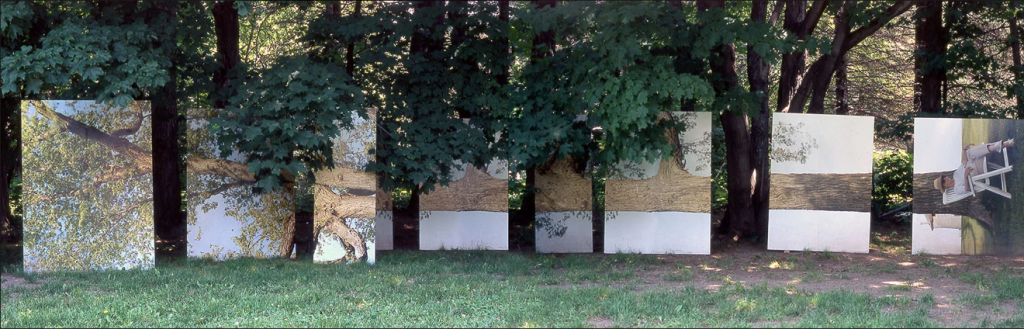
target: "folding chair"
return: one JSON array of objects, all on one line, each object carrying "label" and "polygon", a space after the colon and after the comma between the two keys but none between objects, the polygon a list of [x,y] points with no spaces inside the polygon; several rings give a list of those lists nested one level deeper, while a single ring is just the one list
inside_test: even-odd
[{"label": "folding chair", "polygon": [[[986,161],[983,164],[983,173],[978,175],[969,175],[969,183],[970,193],[960,194],[954,193],[952,188],[947,189],[943,194],[943,204],[947,204],[961,200],[970,196],[976,196],[977,192],[988,191],[1009,199],[1013,197],[1007,190],[1007,185],[1006,174],[1013,171],[1013,166],[1009,164],[1008,153],[1003,151],[1002,156],[1004,161],[1002,165]],[[991,185],[990,177],[999,176],[1001,180],[1001,184],[1000,188],[996,188]],[[989,171],[990,166],[995,170]]]}]

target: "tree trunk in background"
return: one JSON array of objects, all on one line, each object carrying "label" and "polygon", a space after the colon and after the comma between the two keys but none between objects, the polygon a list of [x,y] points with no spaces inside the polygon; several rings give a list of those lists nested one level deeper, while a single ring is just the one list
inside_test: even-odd
[{"label": "tree trunk in background", "polygon": [[[850,23],[850,15],[849,11],[846,7],[847,3],[842,3],[834,17],[835,27],[835,33],[833,37],[831,51],[823,56],[817,61],[823,61],[819,71],[814,75],[808,76],[812,79],[810,104],[806,113],[824,114],[824,101],[834,74],[840,59],[845,56],[845,52],[850,48],[846,48],[846,42],[849,36],[851,30]],[[802,104],[802,101],[793,101]]]},{"label": "tree trunk in background", "polygon": [[[851,49],[868,37],[876,32],[888,21],[902,14],[914,4],[909,1],[898,1],[886,9],[885,15],[869,22],[865,25],[851,31],[850,24],[851,14],[843,5],[836,15],[836,30],[831,42],[831,49],[828,53],[818,57],[807,71],[803,74],[803,78],[789,102],[787,112],[803,113],[806,101],[810,98],[810,105],[806,111],[810,113],[824,113],[824,100],[834,74],[837,68],[837,62]],[[823,2],[817,2],[813,5],[816,7]],[[812,7],[811,14],[816,8]]]},{"label": "tree trunk in background", "polygon": [[[520,214],[515,222],[510,221],[510,232],[513,232],[513,227],[519,228],[528,227],[536,219],[536,200],[535,185],[537,173],[535,168],[526,168],[525,173],[526,187],[521,200]],[[533,47],[530,60],[534,62],[540,59],[551,56],[555,50],[555,34],[553,30],[538,31],[533,42]],[[537,9],[548,7],[556,7],[557,1],[537,1],[535,0],[530,3]],[[541,45],[545,45],[545,47],[537,47]]]},{"label": "tree trunk in background", "polygon": [[[15,144],[20,143],[20,139],[17,135],[20,131],[19,118],[16,118],[16,111],[20,105],[19,99],[12,97],[3,97],[0,101],[0,153],[0,201],[0,224],[2,228],[0,232],[0,254],[6,258],[7,254],[7,245],[21,244],[18,238],[21,225],[15,222],[10,204],[12,197],[9,189],[19,166],[15,163],[20,156],[20,152]],[[3,261],[19,261],[13,259],[9,260],[3,258]]]},{"label": "tree trunk in background", "polygon": [[1014,80],[1017,90],[1015,95],[1017,111],[1016,119],[1024,119],[1024,91],[1020,91],[1024,86],[1024,66],[1022,66],[1021,51],[1021,32],[1018,20],[1019,16],[1024,15],[1024,8],[1021,8],[1021,1],[1015,1],[1011,3],[1011,9],[1018,9],[1017,15],[1010,17],[1010,36],[1011,42],[1010,46],[1012,55]]},{"label": "tree trunk in background", "polygon": [[[753,167],[751,156],[752,148],[749,122],[746,112],[738,112],[729,110],[721,112],[720,119],[725,133],[726,155],[728,200],[725,223],[727,221],[730,233],[740,236],[745,236],[753,233],[756,229],[754,221],[754,209],[752,205],[752,183]],[[738,76],[735,69],[736,61],[734,46],[730,43],[726,45],[720,45],[712,51],[711,70],[719,81],[714,84],[716,94],[724,93],[738,85]],[[721,1],[698,1],[698,10],[703,12],[711,8],[723,8],[725,4]]]},{"label": "tree trunk in background", "polygon": [[[782,59],[778,93],[777,98],[776,111],[789,112],[792,98],[797,88],[801,83],[805,68],[806,56],[806,51],[796,51],[789,53],[783,54]],[[826,2],[815,2],[808,11],[806,1],[785,1],[785,16],[783,24],[783,28],[790,33],[797,36],[798,41],[804,41],[808,35],[813,32],[827,4]]]},{"label": "tree trunk in background", "polygon": [[939,1],[928,1],[916,3],[915,42],[916,46],[915,53],[915,110],[922,112],[937,114],[942,113],[942,86],[945,79],[946,71],[942,64],[928,64],[934,57],[945,55],[946,47],[945,36],[946,32],[943,27],[943,4]]},{"label": "tree trunk in background", "polygon": [[[179,132],[177,90],[177,51],[172,56],[172,67],[168,70],[169,78],[167,83],[152,94],[152,136],[154,219],[154,232],[156,240],[155,254],[157,262],[187,257],[187,226],[186,215],[183,209],[181,173],[181,161],[179,145]],[[157,42],[175,43],[177,36],[176,31],[163,31]],[[159,7],[166,6],[170,8],[159,8],[161,13],[169,13],[173,17],[178,5],[177,1],[160,3]],[[158,19],[154,12],[152,19]]]},{"label": "tree trunk in background", "polygon": [[[753,162],[752,204],[754,217],[753,222],[754,229],[753,234],[766,246],[767,229],[770,195],[770,163],[768,154],[771,131],[770,123],[772,111],[769,105],[768,88],[769,68],[763,57],[755,52],[753,45],[748,45],[747,50],[748,54],[747,71],[750,91],[760,93],[758,115],[752,119],[750,157]],[[754,1],[750,17],[752,21],[766,21],[768,10],[768,1]]]},{"label": "tree trunk in background", "polygon": [[846,56],[840,58],[836,74],[836,84],[835,93],[836,101],[835,112],[839,115],[845,115],[849,114],[849,105],[846,94],[848,83],[848,77],[847,68],[848,68]]},{"label": "tree trunk in background", "polygon": [[217,51],[221,65],[221,68],[214,73],[213,80],[215,84],[214,108],[223,109],[227,106],[227,101],[231,94],[228,85],[230,83],[229,74],[240,62],[239,43],[240,31],[239,16],[237,10],[233,8],[234,1],[225,1],[216,4],[213,8],[214,23],[217,40]]},{"label": "tree trunk in background", "polygon": [[152,114],[152,140],[153,160],[154,232],[158,241],[155,255],[158,261],[168,259],[187,257],[187,226],[186,215],[182,208],[183,203],[182,196],[183,187],[180,178],[182,172],[179,145],[179,131],[177,97],[177,73],[174,65],[169,70],[170,80],[153,95]]},{"label": "tree trunk in background", "polygon": [[[354,57],[354,49],[355,41],[348,43],[346,51],[346,71],[349,76],[354,79],[355,60]],[[362,0],[356,0],[353,14],[352,14],[354,18],[358,19],[361,15]]]}]

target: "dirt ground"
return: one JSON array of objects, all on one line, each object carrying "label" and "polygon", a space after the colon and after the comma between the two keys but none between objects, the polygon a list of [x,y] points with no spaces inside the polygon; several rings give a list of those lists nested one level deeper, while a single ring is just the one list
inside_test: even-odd
[{"label": "dirt ground", "polygon": [[784,287],[787,291],[812,293],[844,289],[877,297],[906,297],[918,299],[930,294],[936,303],[931,313],[937,322],[950,326],[977,326],[979,319],[1002,320],[1024,313],[1017,301],[996,302],[992,305],[981,308],[958,301],[958,297],[992,294],[983,287],[961,280],[960,276],[969,273],[983,275],[1000,270],[1024,271],[1024,256],[985,256],[957,255],[953,256],[911,255],[909,251],[909,232],[894,231],[886,235],[876,234],[868,254],[770,251],[750,244],[717,241],[710,256],[668,255],[654,256],[663,261],[637,274],[641,276],[640,283],[629,287],[638,290],[671,290],[690,285],[713,292],[728,283],[738,283],[748,287],[766,284],[769,288]]}]

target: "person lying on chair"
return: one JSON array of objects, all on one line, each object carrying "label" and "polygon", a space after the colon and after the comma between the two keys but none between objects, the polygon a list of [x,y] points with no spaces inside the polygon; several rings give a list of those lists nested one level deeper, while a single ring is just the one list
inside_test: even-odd
[{"label": "person lying on chair", "polygon": [[968,188],[971,174],[983,171],[986,156],[994,152],[998,153],[1002,153],[1005,148],[1014,146],[1014,140],[1010,139],[1005,141],[989,143],[976,146],[972,143],[963,147],[962,151],[962,165],[957,168],[951,175],[943,175],[934,181],[934,186],[943,194],[948,188],[953,188],[953,193],[958,194],[967,194],[972,191]]}]

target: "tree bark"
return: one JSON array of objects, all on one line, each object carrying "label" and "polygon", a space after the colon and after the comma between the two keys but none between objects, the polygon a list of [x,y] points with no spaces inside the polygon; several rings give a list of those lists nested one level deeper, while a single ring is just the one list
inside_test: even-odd
[{"label": "tree bark", "polygon": [[[169,70],[170,80],[153,94],[152,111],[152,126],[154,225],[154,232],[157,240],[155,257],[157,261],[187,257],[187,226],[186,215],[182,208],[182,190],[179,143],[179,132],[177,98],[177,65],[173,65]],[[175,35],[170,32],[167,41],[173,42]]]},{"label": "tree bark", "polygon": [[943,26],[943,4],[939,1],[917,2],[916,14],[915,39],[916,48],[915,53],[915,111],[937,114],[942,113],[942,82],[946,74],[943,64],[935,65],[928,64],[933,58],[944,56],[946,49],[945,35],[946,31]]},{"label": "tree bark", "polygon": [[[746,112],[727,110],[721,113],[720,118],[725,133],[726,147],[726,164],[728,172],[727,182],[728,194],[728,202],[725,221],[729,223],[729,231],[737,236],[747,236],[753,234],[756,229],[754,222],[754,209],[752,205],[752,196],[753,188],[752,177],[754,168],[750,156],[752,151],[749,121]],[[735,69],[736,57],[733,43],[729,43],[715,48],[710,61],[711,71],[721,83],[714,83],[716,95],[725,93],[738,85],[738,76]],[[723,8],[725,4],[721,1],[698,1],[698,10],[702,12],[712,8]]]},{"label": "tree bark", "polygon": [[[769,68],[763,57],[755,52],[754,45],[748,45],[747,49],[748,57],[747,66],[748,81],[750,85],[750,91],[760,94],[757,116],[752,119],[751,134],[751,150],[753,184],[752,203],[754,217],[753,222],[754,229],[753,234],[761,241],[766,243],[767,239],[768,217],[770,198],[770,163],[768,154],[771,131],[771,119],[772,111],[769,105],[768,91]],[[768,1],[755,1],[752,6],[751,21],[762,22],[766,21]]]},{"label": "tree bark", "polygon": [[[346,51],[346,71],[350,78],[354,79],[355,67],[354,49],[355,41],[348,43]],[[353,14],[353,17],[357,19],[361,17],[361,12],[362,0],[356,0]]]},{"label": "tree bark", "polygon": [[234,1],[232,0],[216,3],[212,9],[214,21],[215,31],[217,39],[217,51],[221,66],[214,74],[213,80],[215,85],[214,96],[214,107],[220,109],[226,108],[227,102],[231,95],[230,90],[227,88],[230,82],[230,73],[240,62],[239,42],[240,32],[239,16],[237,10],[233,8]]},{"label": "tree bark", "polygon": [[[536,204],[536,190],[537,172],[536,168],[526,168],[525,175],[526,186],[521,199],[521,204],[519,215],[509,222],[510,228],[509,232],[518,232],[520,227],[527,227],[535,221],[537,205]],[[530,61],[534,63],[541,59],[552,56],[555,51],[555,32],[551,29],[537,32],[533,41]],[[553,8],[557,5],[557,1],[541,1],[533,0],[531,3],[535,9],[541,9],[547,7]],[[514,239],[511,241],[518,241],[518,239]]]},{"label": "tree bark", "polygon": [[991,212],[982,205],[980,195],[977,197],[970,197],[945,205],[942,202],[942,193],[934,188],[934,180],[938,178],[942,175],[949,175],[951,172],[914,173],[913,178],[913,184],[914,188],[913,193],[914,198],[913,203],[914,213],[921,214],[947,214],[967,216],[986,223],[991,227],[995,227]]},{"label": "tree bark", "polygon": [[807,99],[811,99],[808,113],[824,113],[824,99],[836,69],[836,62],[850,50],[879,29],[888,21],[900,15],[911,7],[912,1],[898,1],[886,10],[886,14],[869,22],[866,26],[861,27],[850,32],[849,21],[851,13],[845,10],[845,4],[836,16],[837,22],[836,34],[833,38],[831,51],[827,54],[820,56],[803,76],[803,80],[800,84],[789,103],[789,111],[797,113],[803,113]]},{"label": "tree bark", "polygon": [[1020,91],[1024,86],[1024,66],[1022,66],[1021,51],[1021,31],[1018,23],[1018,16],[1022,16],[1024,11],[1020,1],[1013,1],[1010,6],[1014,9],[1018,10],[1016,15],[1010,17],[1010,45],[1013,63],[1013,68],[1014,80],[1017,90],[1015,94],[1017,112],[1016,119],[1024,119],[1024,91]]},{"label": "tree bark", "polygon": [[848,83],[847,62],[846,56],[845,56],[839,60],[836,76],[836,86],[835,91],[836,103],[835,112],[839,115],[845,115],[849,114],[849,105],[846,92]]},{"label": "tree bark", "polygon": [[[783,28],[790,33],[797,36],[798,41],[804,41],[808,35],[812,33],[825,9],[827,2],[815,2],[808,11],[806,1],[785,1],[785,18],[783,24]],[[801,84],[806,58],[806,51],[794,51],[783,55],[782,59],[776,111],[789,112],[790,103],[797,87]]]},{"label": "tree bark", "polygon": [[[2,154],[0,158],[0,214],[2,226],[0,230],[0,247],[5,247],[9,244],[19,244],[16,238],[18,234],[14,231],[22,226],[14,222],[12,210],[10,205],[12,200],[9,189],[17,168],[16,161],[20,156],[17,144],[20,140],[17,136],[21,126],[15,124],[21,120],[16,120],[16,110],[20,105],[20,101],[14,97],[3,97],[0,101],[0,150]],[[5,251],[0,251],[3,255],[7,255]]]}]

